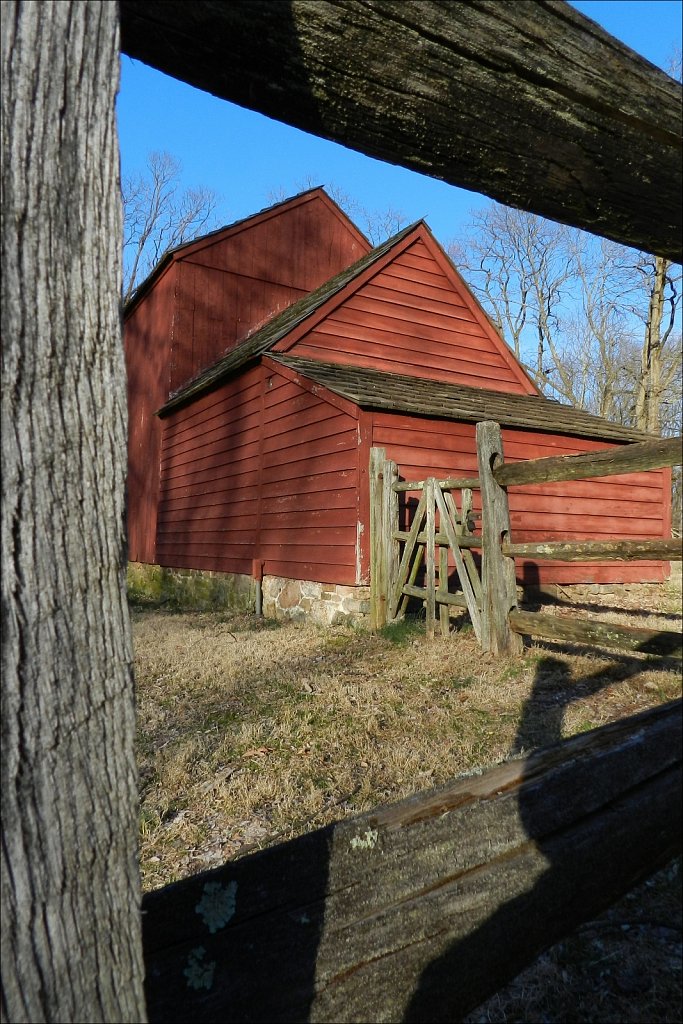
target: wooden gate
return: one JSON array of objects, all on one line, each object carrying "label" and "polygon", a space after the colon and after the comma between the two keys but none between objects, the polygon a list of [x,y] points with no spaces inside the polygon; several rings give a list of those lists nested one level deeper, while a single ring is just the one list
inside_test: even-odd
[{"label": "wooden gate", "polygon": [[[385,449],[371,449],[371,546],[371,604],[372,626],[376,628],[404,616],[411,598],[421,600],[425,606],[427,636],[434,637],[437,605],[442,635],[449,634],[451,609],[467,609],[477,638],[481,640],[481,604],[482,592],[480,576],[471,548],[481,548],[481,540],[473,534],[472,488],[478,486],[478,479],[456,478],[442,480],[400,481],[397,464],[387,459]],[[460,592],[451,590],[451,565],[449,553],[456,572]],[[416,507],[407,498],[409,493],[420,494]],[[401,511],[405,526],[401,529]],[[453,492],[460,492],[458,501]]]}]

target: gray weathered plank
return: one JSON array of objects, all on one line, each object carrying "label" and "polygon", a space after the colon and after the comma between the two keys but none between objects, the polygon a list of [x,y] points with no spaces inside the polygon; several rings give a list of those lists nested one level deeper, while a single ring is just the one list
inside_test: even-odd
[{"label": "gray weathered plank", "polygon": [[680,632],[629,627],[593,619],[589,620],[515,610],[510,612],[509,619],[511,629],[520,634],[613,649],[630,650],[641,653],[664,655],[675,658],[681,658],[682,637]]},{"label": "gray weathered plank", "polygon": [[510,629],[509,614],[517,605],[514,559],[503,555],[500,544],[510,537],[510,521],[507,494],[494,477],[494,469],[503,463],[501,430],[497,423],[487,421],[477,424],[476,431],[479,471],[482,501],[482,533],[483,545],[482,568],[482,648],[495,654],[520,652],[522,648],[521,638]]},{"label": "gray weathered plank", "polygon": [[665,540],[652,540],[584,541],[568,542],[556,541],[529,543],[503,543],[502,548],[503,554],[512,557],[520,557],[538,559],[554,559],[562,561],[569,561],[650,560],[682,561],[683,555],[682,541],[678,539]]},{"label": "gray weathered plank", "polygon": [[405,3],[307,0],[280,2],[221,3],[214,0],[120,0],[122,51],[198,88],[365,153],[485,194],[503,202],[681,261],[681,96],[678,84],[564,2],[533,0]]},{"label": "gray weathered plank", "polygon": [[495,466],[493,473],[496,480],[502,486],[581,479],[617,475],[679,465],[683,458],[683,439],[679,437],[640,442],[613,449],[571,456],[553,457]]},{"label": "gray weathered plank", "polygon": [[612,903],[680,849],[681,785],[680,702],[585,733],[526,758],[508,761],[481,775],[457,779],[438,789],[339,823],[147,895],[143,913],[149,1020],[153,1022],[278,1022],[457,1021],[515,975],[543,949]]}]

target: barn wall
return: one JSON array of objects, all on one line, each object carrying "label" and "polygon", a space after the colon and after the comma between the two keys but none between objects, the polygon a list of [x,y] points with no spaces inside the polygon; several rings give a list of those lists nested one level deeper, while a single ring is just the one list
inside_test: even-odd
[{"label": "barn wall", "polygon": [[338,306],[289,350],[290,355],[361,366],[436,380],[520,394],[537,393],[453,270],[444,266],[445,258],[423,240],[418,239]]},{"label": "barn wall", "polygon": [[274,370],[266,377],[263,450],[263,479],[260,527],[260,556],[264,561],[266,575],[348,585],[356,584],[356,550],[358,514],[358,423],[353,416]]},{"label": "barn wall", "polygon": [[146,563],[155,563],[155,541],[159,478],[159,463],[162,427],[154,413],[168,398],[173,310],[176,270],[173,265],[166,270],[142,302],[135,307],[125,324],[124,341],[128,383],[128,444],[127,523],[129,560]]},{"label": "barn wall", "polygon": [[[667,535],[669,498],[667,471],[653,471],[617,477],[509,488],[512,535],[514,541],[657,538]],[[477,476],[475,425],[456,422],[431,420],[394,414],[375,413],[373,417],[373,445],[386,448],[388,457],[397,462],[402,479],[441,478],[454,475]],[[655,582],[667,578],[663,564],[650,562],[618,563],[537,563],[517,560],[518,582],[527,584]],[[505,428],[503,437],[506,461],[584,453],[610,447],[609,443]],[[474,491],[475,509],[480,510],[479,492]]]},{"label": "barn wall", "polygon": [[251,575],[257,532],[262,383],[260,369],[253,368],[214,391],[205,394],[189,406],[176,410],[163,420],[159,511],[157,529],[157,562],[166,567],[200,569]]},{"label": "barn wall", "polygon": [[268,214],[257,216],[235,230],[195,247],[179,257],[180,269],[174,336],[171,390],[175,389],[220,357],[258,326],[359,259],[370,247],[353,227],[324,199],[312,195]]},{"label": "barn wall", "polygon": [[165,418],[161,470],[161,487],[157,533],[157,561],[163,566],[252,575],[254,560],[262,566],[263,575],[354,586],[356,579],[358,443],[357,423],[353,417],[275,371],[255,367]]}]

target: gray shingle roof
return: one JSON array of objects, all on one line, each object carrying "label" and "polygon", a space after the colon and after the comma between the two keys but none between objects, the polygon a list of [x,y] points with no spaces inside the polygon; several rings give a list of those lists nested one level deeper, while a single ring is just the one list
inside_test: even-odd
[{"label": "gray shingle roof", "polygon": [[391,411],[470,422],[493,420],[502,424],[541,431],[610,440],[631,441],[650,439],[650,435],[616,424],[582,410],[539,396],[517,395],[401,375],[367,368],[320,362],[277,353],[270,357],[363,408]]}]

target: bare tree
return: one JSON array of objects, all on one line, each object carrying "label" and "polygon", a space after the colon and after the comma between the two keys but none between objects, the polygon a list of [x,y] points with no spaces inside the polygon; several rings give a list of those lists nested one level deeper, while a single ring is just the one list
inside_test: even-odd
[{"label": "bare tree", "polygon": [[145,1015],[137,843],[137,788],[132,655],[125,587],[124,486],[126,459],[126,401],[120,325],[121,208],[116,188],[119,164],[115,112],[119,57],[117,5],[88,0],[55,3],[9,3],[3,10],[1,43],[3,147],[2,186],[2,836],[2,992],[0,1016],[3,1021],[144,1021]]},{"label": "bare tree", "polygon": [[[367,207],[340,186],[334,183],[323,185],[327,193],[366,236],[373,246],[377,246],[401,230],[408,222],[408,217],[401,211],[389,206],[378,210]],[[320,184],[310,174],[295,185],[297,192],[313,188]],[[288,197],[284,188],[280,187],[267,193],[269,201],[274,203],[283,201]]]},{"label": "bare tree", "polygon": [[677,430],[674,419],[681,406],[676,400],[676,385],[680,377],[681,355],[675,328],[680,301],[680,269],[663,259],[650,256],[519,211],[493,205],[474,215],[472,232],[464,243],[450,245],[448,251],[521,361],[542,391],[609,418],[656,433],[663,429]]},{"label": "bare tree", "polygon": [[578,403],[572,375],[566,371],[560,352],[563,318],[569,309],[568,302],[575,279],[573,250],[570,243],[574,229],[545,220],[532,214],[495,204],[473,215],[473,228],[465,241],[448,245],[448,252],[456,265],[463,273],[507,342],[540,388],[569,402]]},{"label": "bare tree", "polygon": [[153,152],[148,155],[146,173],[126,177],[122,181],[122,193],[124,216],[124,276],[123,301],[127,301],[141,282],[167,251],[204,233],[215,227],[214,216],[219,200],[218,194],[206,187],[182,189],[181,184],[182,167],[179,161],[167,152]]}]

